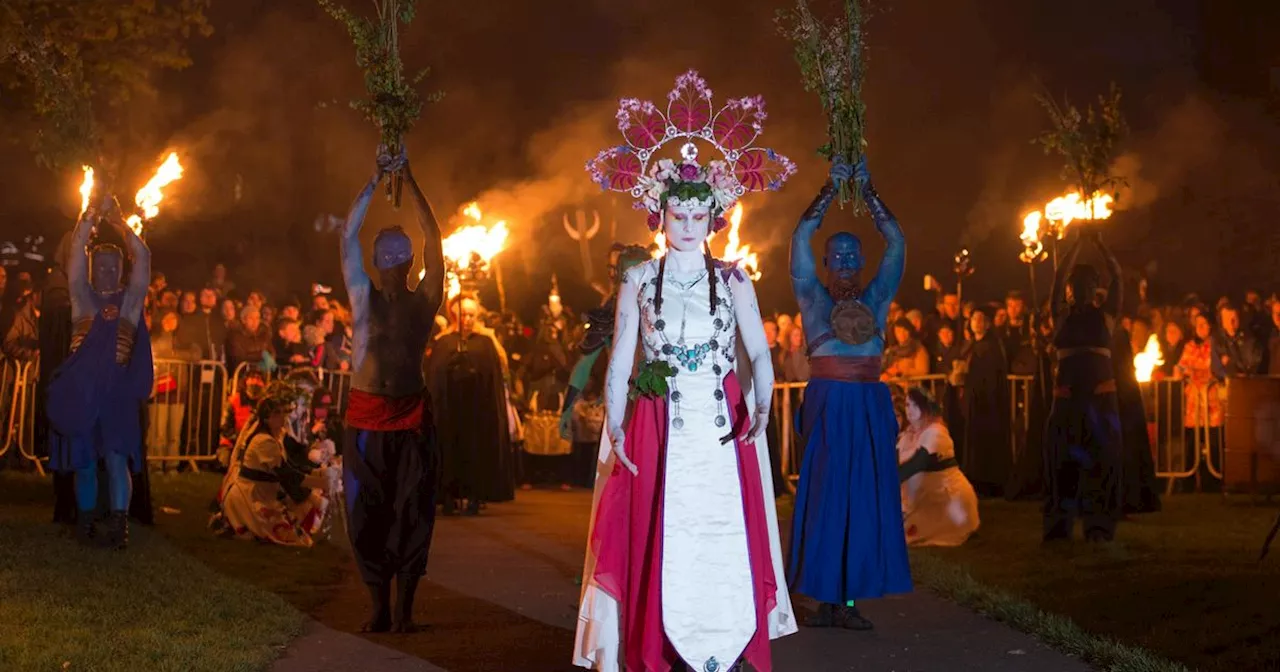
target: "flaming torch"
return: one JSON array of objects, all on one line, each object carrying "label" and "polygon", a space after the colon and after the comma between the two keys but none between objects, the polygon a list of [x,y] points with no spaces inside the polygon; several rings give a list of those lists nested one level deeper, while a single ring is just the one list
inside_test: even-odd
[{"label": "flaming torch", "polygon": [[[483,213],[474,201],[464,208],[462,214],[477,223],[461,227],[442,241],[442,250],[445,262],[449,299],[459,295],[463,289],[470,289],[487,278],[491,265],[495,271],[495,279],[498,285],[500,303],[505,311],[505,294],[496,257],[505,247],[509,234],[506,221],[499,221],[491,226],[482,225]],[[424,270],[419,277],[426,276]]]},{"label": "flaming torch", "polygon": [[1156,367],[1163,365],[1164,361],[1156,335],[1152,334],[1148,339],[1143,351],[1135,355],[1133,359],[1137,381],[1141,383],[1149,383],[1152,379],[1153,372]]},{"label": "flaming torch", "polygon": [[[1083,222],[1109,219],[1113,213],[1111,206],[1115,201],[1111,195],[1098,192],[1086,200],[1080,192],[1073,192],[1053,199],[1044,206],[1043,217],[1048,223],[1048,234],[1053,242],[1065,238],[1069,224],[1078,221]],[[1053,247],[1055,271],[1058,264],[1056,243]]]},{"label": "flaming torch", "polygon": [[743,270],[754,281],[760,280],[761,275],[758,253],[752,252],[749,245],[740,245],[740,227],[744,212],[742,204],[738,202],[731,211],[728,219],[730,224],[722,259],[727,262],[740,261]]},{"label": "flaming torch", "polygon": [[159,214],[159,204],[163,199],[162,189],[183,176],[184,168],[181,164],[176,152],[171,152],[166,159],[157,170],[155,174],[137,193],[135,197],[135,202],[138,207],[138,213],[129,216],[125,222],[136,235],[142,236],[144,222],[152,219]]},{"label": "flaming torch", "polygon": [[82,203],[80,214],[83,215],[87,210],[94,186],[94,171],[92,167],[85,165],[83,168],[83,179],[79,191]]}]

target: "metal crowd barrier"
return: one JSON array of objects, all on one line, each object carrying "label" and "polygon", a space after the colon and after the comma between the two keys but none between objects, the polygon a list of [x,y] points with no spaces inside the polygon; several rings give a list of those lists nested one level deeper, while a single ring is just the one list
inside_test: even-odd
[{"label": "metal crowd barrier", "polygon": [[33,463],[38,471],[43,475],[43,466],[34,449],[35,411],[34,406],[36,375],[38,371],[38,360],[26,361],[16,361],[6,358],[0,358],[0,427],[4,433],[0,445],[0,458],[16,447],[21,457]]},{"label": "metal crowd barrier", "polygon": [[[1214,477],[1221,479],[1225,437],[1220,426],[1216,439],[1211,434],[1206,411],[1193,426],[1185,426],[1182,381],[1162,380],[1150,384],[1142,383],[1149,418],[1154,418],[1157,429],[1155,445],[1157,477],[1169,479],[1170,489],[1174,480],[1194,476],[1203,464]],[[773,406],[780,448],[781,468],[792,491],[799,474],[801,457],[797,444],[799,438],[795,423],[795,412],[802,400],[807,382],[775,383]],[[1036,377],[1028,375],[1008,375],[1011,432],[1009,447],[1014,464],[1018,463],[1028,444],[1026,437],[1033,429],[1031,425],[1031,403]],[[947,376],[936,374],[927,376],[889,379],[886,383],[906,387],[923,386],[940,402],[946,399]],[[1207,402],[1207,392],[1200,389],[1202,409]],[[1211,450],[1214,440],[1219,447],[1217,451]],[[1185,446],[1188,436],[1192,445]]]},{"label": "metal crowd barrier", "polygon": [[[1156,476],[1167,480],[1167,492],[1171,492],[1177,479],[1191,478],[1200,472],[1202,466],[1216,479],[1222,480],[1225,455],[1225,422],[1215,427],[1211,425],[1208,408],[1209,396],[1225,389],[1225,383],[1189,390],[1184,380],[1162,379],[1142,384],[1145,406],[1148,410],[1148,421],[1154,421],[1156,429],[1154,443]],[[1196,418],[1188,419],[1186,415],[1186,394],[1198,394],[1198,413]],[[1223,398],[1224,422],[1226,400]]]},{"label": "metal crowd barrier", "polygon": [[198,469],[198,463],[216,460],[226,399],[230,393],[225,366],[221,362],[213,360],[192,361],[157,358],[154,362],[154,384],[149,413],[147,444],[149,462],[172,463],[186,462],[194,470]]}]

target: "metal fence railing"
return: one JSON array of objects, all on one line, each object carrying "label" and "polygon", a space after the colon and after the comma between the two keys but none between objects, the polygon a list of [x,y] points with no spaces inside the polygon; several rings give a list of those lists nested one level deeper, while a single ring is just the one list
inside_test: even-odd
[{"label": "metal fence railing", "polygon": [[[1209,414],[1203,411],[1189,421],[1186,416],[1186,394],[1199,394],[1198,408],[1207,409],[1208,395],[1220,393],[1217,387],[1187,389],[1182,380],[1158,380],[1141,384],[1148,424],[1154,431],[1150,432],[1156,476],[1168,480],[1170,490],[1176,480],[1195,476],[1203,468],[1216,479],[1222,479],[1225,450],[1225,435],[1221,426],[1211,426]],[[773,405],[782,470],[792,490],[798,477],[803,446],[796,446],[800,438],[795,424],[796,412],[803,399],[806,382],[775,383]],[[1010,414],[1009,450],[1014,464],[1018,464],[1028,445],[1039,445],[1027,441],[1028,433],[1043,429],[1032,425],[1032,400],[1036,384],[1034,375],[1009,375],[1008,379]],[[887,384],[905,387],[920,386],[928,389],[935,398],[946,405],[948,380],[943,374],[886,380]],[[1051,399],[1044,399],[1046,413]]]}]

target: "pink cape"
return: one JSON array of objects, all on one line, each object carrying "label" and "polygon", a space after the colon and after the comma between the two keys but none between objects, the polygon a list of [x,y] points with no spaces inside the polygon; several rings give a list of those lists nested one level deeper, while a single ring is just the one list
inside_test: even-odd
[{"label": "pink cape", "polygon": [[[622,623],[622,659],[627,669],[651,672],[666,672],[683,663],[666,636],[662,621],[661,592],[665,460],[668,422],[666,400],[642,397],[636,401],[626,434],[626,451],[639,470],[635,476],[617,462],[599,500],[590,543],[597,560],[594,577],[600,588],[619,603]],[[768,617],[777,602],[777,583],[772,561],[760,468],[754,443],[735,440],[752,578],[757,628],[741,657],[759,672],[771,672]],[[731,372],[724,380],[724,390],[730,403],[730,424],[736,435],[744,432],[750,418],[736,374]]]}]

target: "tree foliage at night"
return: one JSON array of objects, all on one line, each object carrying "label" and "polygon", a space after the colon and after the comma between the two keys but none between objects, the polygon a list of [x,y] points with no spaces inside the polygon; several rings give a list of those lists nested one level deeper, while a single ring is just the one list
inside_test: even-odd
[{"label": "tree foliage at night", "polygon": [[1049,115],[1051,128],[1033,141],[1043,147],[1046,154],[1057,153],[1064,161],[1062,177],[1076,187],[1085,199],[1099,192],[1109,192],[1118,201],[1118,190],[1127,184],[1123,177],[1112,174],[1111,169],[1118,155],[1121,142],[1127,134],[1128,129],[1121,110],[1121,90],[1113,82],[1107,94],[1099,95],[1096,106],[1089,105],[1083,113],[1066,99],[1060,104],[1046,93],[1037,94],[1036,99]]},{"label": "tree foliage at night", "polygon": [[186,42],[194,35],[207,35],[212,31],[205,15],[210,0],[7,0],[0,9],[0,84],[8,94],[5,112],[32,123],[28,139],[40,164],[53,167],[102,164],[103,127],[115,115],[128,113],[129,106],[156,96],[152,78],[157,71],[183,69],[191,64]]}]

